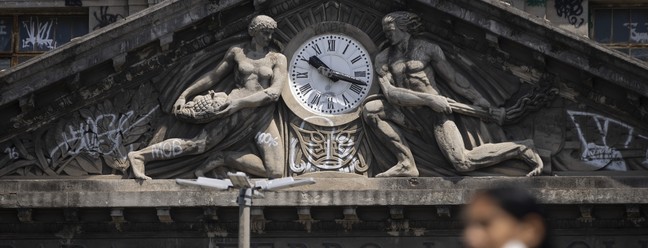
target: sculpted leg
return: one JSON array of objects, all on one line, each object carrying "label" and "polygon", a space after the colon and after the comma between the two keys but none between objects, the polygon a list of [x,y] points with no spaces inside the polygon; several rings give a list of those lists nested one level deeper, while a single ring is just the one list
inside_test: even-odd
[{"label": "sculpted leg", "polygon": [[281,178],[284,174],[285,158],[283,141],[281,138],[279,130],[274,120],[273,120],[264,132],[257,134],[255,141],[260,152],[261,158],[263,161],[263,165],[265,165],[266,175],[269,178]]},{"label": "sculpted leg", "polygon": [[255,140],[257,146],[261,153],[261,157],[251,153],[245,152],[215,152],[209,157],[207,162],[194,172],[197,177],[204,177],[204,173],[208,172],[212,170],[226,167],[247,173],[255,176],[273,178],[279,178],[283,176],[284,157],[283,148],[283,143],[280,138],[278,129],[276,125],[273,121],[266,130],[257,134]]},{"label": "sculpted leg", "polygon": [[376,175],[376,177],[414,177],[419,175],[419,171],[416,167],[412,153],[405,141],[399,127],[391,120],[389,120],[388,116],[401,116],[403,113],[388,113],[389,111],[399,111],[393,108],[386,108],[386,104],[379,100],[367,102],[363,108],[363,117],[368,125],[373,129],[376,134],[387,146],[393,152],[399,162],[395,165],[385,172]]},{"label": "sculpted leg", "polygon": [[206,145],[206,139],[200,139],[188,140],[186,139],[168,139],[140,150],[127,153],[135,177],[141,179],[150,180],[151,178],[145,175],[145,165],[147,162],[159,160],[166,160],[180,157],[188,155],[192,155],[199,154],[205,151]]},{"label": "sculpted leg", "polygon": [[527,176],[538,175],[542,171],[543,163],[540,157],[534,149],[532,140],[486,144],[476,147],[471,150],[466,150],[462,137],[454,121],[450,120],[446,120],[435,127],[435,136],[442,152],[447,157],[457,170],[463,172],[472,171],[497,164],[510,159],[521,159],[533,167],[532,171],[527,174]]}]

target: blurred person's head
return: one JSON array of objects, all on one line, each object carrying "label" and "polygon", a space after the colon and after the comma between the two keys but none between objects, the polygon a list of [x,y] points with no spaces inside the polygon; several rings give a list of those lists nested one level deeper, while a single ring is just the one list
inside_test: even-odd
[{"label": "blurred person's head", "polygon": [[519,188],[509,187],[499,187],[480,191],[474,195],[469,205],[467,205],[464,211],[465,225],[464,236],[467,247],[476,248],[540,248],[546,246],[546,225],[544,219],[544,215],[534,197],[524,190]]}]

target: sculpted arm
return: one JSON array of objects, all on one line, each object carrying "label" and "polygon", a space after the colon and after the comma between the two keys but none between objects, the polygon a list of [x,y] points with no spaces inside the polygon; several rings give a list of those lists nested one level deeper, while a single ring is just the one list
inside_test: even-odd
[{"label": "sculpted arm", "polygon": [[181,94],[179,98],[184,99],[205,91],[211,88],[218,82],[224,78],[234,67],[234,51],[233,53],[234,46],[226,52],[225,56],[215,69],[208,73],[203,76],[191,85]]},{"label": "sculpted arm", "polygon": [[446,97],[420,92],[411,90],[404,88],[394,86],[394,81],[391,73],[389,72],[387,62],[386,53],[384,52],[376,56],[376,70],[379,77],[379,84],[386,98],[390,103],[401,106],[427,106],[438,112],[452,113]]},{"label": "sculpted arm", "polygon": [[487,108],[491,106],[476,89],[474,89],[470,83],[463,75],[456,71],[454,67],[447,61],[443,52],[439,46],[431,44],[428,50],[432,58],[431,62],[435,70],[441,78],[445,80],[454,91],[465,97],[476,105]]}]

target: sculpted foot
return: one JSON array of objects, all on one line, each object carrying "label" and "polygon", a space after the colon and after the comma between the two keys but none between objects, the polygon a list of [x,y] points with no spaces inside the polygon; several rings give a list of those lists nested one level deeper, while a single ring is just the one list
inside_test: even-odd
[{"label": "sculpted foot", "polygon": [[130,162],[133,173],[135,177],[136,178],[146,180],[151,180],[152,178],[145,175],[144,172],[144,161],[142,156],[137,154],[136,152],[129,152],[128,154],[128,158]]},{"label": "sculpted foot", "polygon": [[376,175],[376,177],[418,177],[419,173],[418,169],[414,166],[410,164],[405,162],[402,162],[394,166],[385,172]]},{"label": "sculpted foot", "polygon": [[530,165],[531,165],[533,169],[526,175],[527,177],[540,175],[542,173],[543,167],[543,162],[541,158],[537,152],[533,148],[529,147],[524,151],[522,155],[524,160],[525,161]]}]

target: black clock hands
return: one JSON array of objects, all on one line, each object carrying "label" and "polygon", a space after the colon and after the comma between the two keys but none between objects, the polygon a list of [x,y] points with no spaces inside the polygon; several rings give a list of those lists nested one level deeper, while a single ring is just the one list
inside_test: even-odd
[{"label": "black clock hands", "polygon": [[317,70],[325,76],[335,81],[340,80],[346,81],[353,84],[365,86],[368,84],[358,79],[355,79],[347,75],[337,71],[327,68],[321,67]]},{"label": "black clock hands", "polygon": [[[316,56],[311,56],[308,60],[308,64],[317,69],[322,68],[330,69],[330,67],[328,66]],[[332,81],[336,82],[340,79],[333,79],[329,77]],[[324,76],[326,76],[325,74]]]},{"label": "black clock hands", "polygon": [[347,75],[337,71],[333,70],[322,61],[316,56],[311,56],[308,61],[309,65],[310,65],[317,69],[321,74],[330,79],[334,82],[341,80],[346,81],[353,84],[366,86],[368,84],[360,80],[355,79]]}]

